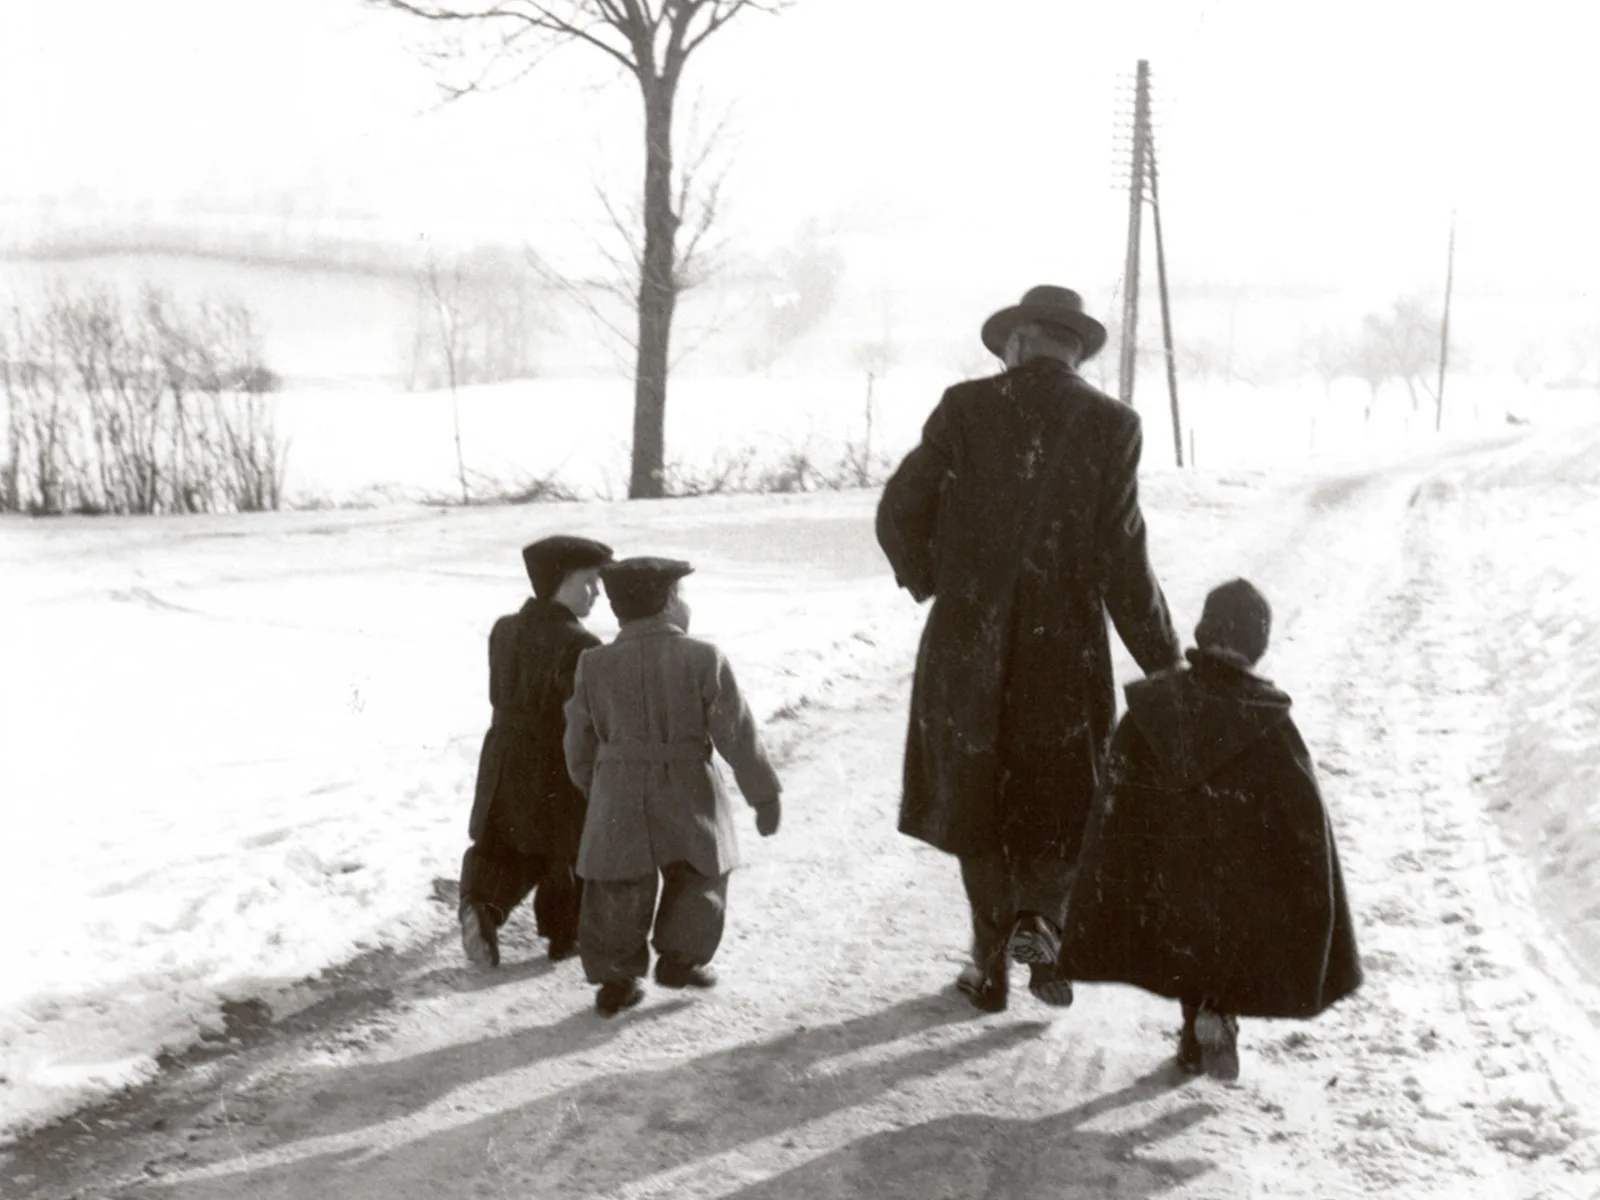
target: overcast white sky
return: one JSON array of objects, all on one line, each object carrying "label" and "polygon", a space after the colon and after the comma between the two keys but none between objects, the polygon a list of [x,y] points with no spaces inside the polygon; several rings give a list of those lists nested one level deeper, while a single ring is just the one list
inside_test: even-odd
[{"label": "overcast white sky", "polygon": [[[1126,204],[1113,188],[1111,135],[1136,58],[1149,58],[1157,81],[1166,222],[1174,270],[1211,279],[1338,278],[1383,297],[1438,273],[1452,205],[1460,207],[1462,259],[1468,282],[1584,286],[1600,268],[1600,183],[1592,124],[1600,113],[1599,5],[1534,0],[1508,4],[1351,0],[1334,6],[1251,0],[1088,4],[1049,0],[802,0],[784,17],[745,16],[704,48],[687,81],[713,107],[737,100],[736,222],[747,244],[778,241],[807,216],[855,233],[871,268],[905,277],[974,280],[1012,292],[1033,279],[1102,277],[1119,263]],[[343,0],[6,0],[0,3],[0,199],[25,200],[92,187],[106,203],[167,202],[188,195],[291,197],[303,211],[344,206],[380,213],[419,233],[523,225],[538,239],[595,219],[591,181],[636,177],[641,143],[636,93],[590,50],[569,48],[512,91],[439,110],[428,74],[410,51],[408,22]]]}]

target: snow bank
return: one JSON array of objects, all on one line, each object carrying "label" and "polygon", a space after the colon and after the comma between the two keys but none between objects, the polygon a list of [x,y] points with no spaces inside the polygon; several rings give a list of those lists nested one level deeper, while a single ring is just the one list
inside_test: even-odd
[{"label": "snow bank", "polygon": [[1600,542],[1600,471],[1595,466],[1593,439],[1545,439],[1447,497],[1458,570],[1470,576],[1478,604],[1475,654],[1496,678],[1506,721],[1502,759],[1491,783],[1495,811],[1528,861],[1545,918],[1595,978],[1600,981],[1600,575],[1595,558]]}]

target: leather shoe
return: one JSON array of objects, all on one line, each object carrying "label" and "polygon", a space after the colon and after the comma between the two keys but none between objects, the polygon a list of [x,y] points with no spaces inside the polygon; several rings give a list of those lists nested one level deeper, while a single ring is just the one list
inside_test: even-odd
[{"label": "leather shoe", "polygon": [[607,982],[598,988],[595,1001],[596,1007],[602,1016],[608,1017],[616,1015],[621,1010],[633,1007],[640,1003],[644,996],[644,991],[636,979]]}]

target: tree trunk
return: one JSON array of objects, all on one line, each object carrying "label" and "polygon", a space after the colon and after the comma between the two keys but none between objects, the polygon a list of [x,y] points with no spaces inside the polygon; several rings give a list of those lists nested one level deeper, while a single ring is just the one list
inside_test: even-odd
[{"label": "tree trunk", "polygon": [[645,106],[646,162],[644,186],[644,243],[638,305],[639,330],[635,382],[635,398],[630,498],[658,498],[663,495],[664,435],[670,333],[677,291],[674,275],[675,239],[679,217],[673,210],[671,195],[673,83],[647,74],[641,78]]}]

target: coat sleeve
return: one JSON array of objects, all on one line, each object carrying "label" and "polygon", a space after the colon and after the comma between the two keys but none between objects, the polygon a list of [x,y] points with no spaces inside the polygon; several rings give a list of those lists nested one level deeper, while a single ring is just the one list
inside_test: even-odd
[{"label": "coat sleeve", "polygon": [[1119,636],[1146,675],[1174,666],[1182,661],[1182,647],[1174,631],[1168,607],[1148,558],[1146,528],[1138,496],[1138,470],[1142,453],[1142,432],[1137,414],[1127,410],[1125,427],[1114,432],[1104,486],[1098,543],[1102,550],[1102,575],[1106,606]]},{"label": "coat sleeve", "polygon": [[581,654],[576,661],[572,693],[565,705],[565,727],[563,739],[563,749],[569,776],[574,784],[587,796],[593,780],[598,739],[589,705],[584,679],[584,661]]},{"label": "coat sleeve", "polygon": [[763,745],[754,719],[738,688],[731,666],[721,652],[717,651],[706,681],[705,701],[707,716],[707,728],[716,749],[731,766],[740,791],[752,807],[760,807],[780,797],[781,786]]},{"label": "coat sleeve", "polygon": [[558,696],[563,704],[573,695],[577,668],[580,657],[586,651],[602,644],[600,640],[592,635],[586,633],[567,642],[562,648],[556,663],[554,678],[551,682],[554,694]]},{"label": "coat sleeve", "polygon": [[886,484],[877,512],[876,527],[877,539],[894,572],[897,584],[908,590],[919,603],[934,595],[937,571],[936,537],[940,499],[948,479],[955,472],[953,433],[948,391],[925,423],[920,443],[908,454]]},{"label": "coat sleeve", "polygon": [[515,687],[515,677],[517,638],[517,622],[515,617],[502,617],[497,619],[491,631],[488,641],[489,675],[489,698],[492,706],[503,706],[510,703]]}]

